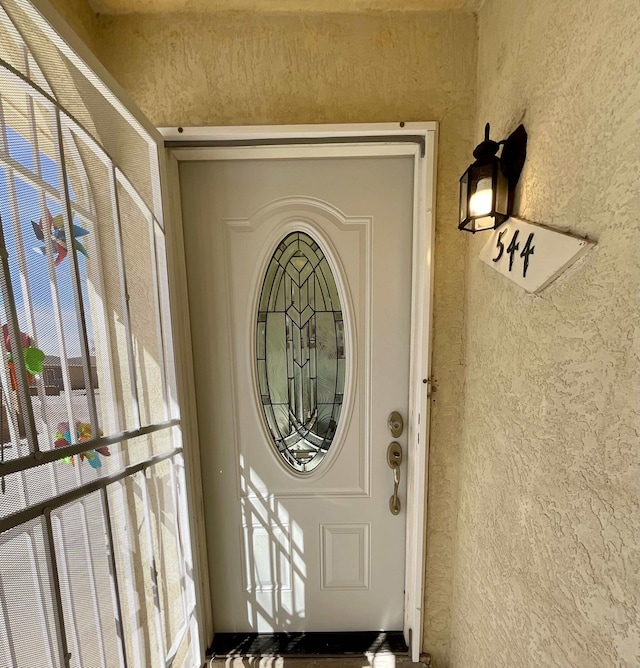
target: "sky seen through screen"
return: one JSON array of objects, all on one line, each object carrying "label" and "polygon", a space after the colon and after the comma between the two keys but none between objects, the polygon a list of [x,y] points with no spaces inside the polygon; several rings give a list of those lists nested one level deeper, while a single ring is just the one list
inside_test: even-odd
[{"label": "sky seen through screen", "polygon": [[[20,277],[18,247],[20,240],[16,238],[16,228],[12,210],[9,176],[6,169],[0,165],[0,214],[8,256],[12,287],[17,310],[20,329],[34,338],[34,344],[48,356],[60,356],[59,341],[53,316],[54,306],[47,258],[37,251],[44,244],[36,237],[32,222],[39,223],[42,218],[42,194],[24,181],[16,174],[13,182],[17,202],[19,223],[27,268],[27,279],[35,323],[35,332],[29,330],[25,299]],[[71,277],[72,268],[71,251],[69,246],[69,254],[55,269],[64,340],[67,357],[77,357],[81,355],[79,321],[77,316]],[[8,150],[11,157],[35,174],[34,155],[31,143],[7,125]],[[77,255],[90,351],[93,351],[93,335],[90,317],[86,257],[78,251]],[[58,165],[49,157],[40,151],[39,155],[42,179],[59,191]],[[53,219],[62,213],[62,205],[46,196],[46,206]],[[75,201],[73,189],[69,183],[70,198]],[[75,217],[74,224],[84,227],[81,221]],[[6,321],[6,315],[2,312],[2,324]],[[81,240],[86,245],[86,236]]]}]

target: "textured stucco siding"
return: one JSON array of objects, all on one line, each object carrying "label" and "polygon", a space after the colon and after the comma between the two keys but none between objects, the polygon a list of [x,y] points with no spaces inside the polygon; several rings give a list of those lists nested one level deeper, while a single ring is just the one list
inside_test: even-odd
[{"label": "textured stucco siding", "polygon": [[99,57],[149,118],[160,126],[376,122],[433,120],[440,121],[435,259],[435,291],[433,367],[439,391],[434,395],[431,437],[426,584],[425,649],[444,661],[448,647],[454,536],[457,507],[457,454],[459,445],[462,380],[464,260],[467,238],[456,231],[457,181],[472,149],[476,62],[476,27],[474,15],[462,12],[368,15],[329,15],[209,14],[203,15],[99,17]]},{"label": "textured stucco siding", "polygon": [[636,0],[561,2],[553,0],[487,0],[479,15],[476,139],[481,139],[484,122],[492,122],[492,136],[500,140],[522,120],[529,134],[528,155],[520,186],[520,202],[515,211],[524,218],[597,240],[599,246],[538,296],[530,296],[479,261],[478,254],[487,237],[477,234],[469,246],[466,291],[466,367],[460,481],[460,506],[452,620],[451,665],[457,667],[528,667],[597,668],[640,665],[639,630],[639,361],[640,237],[638,233],[640,166],[640,5]]},{"label": "textured stucco siding", "polygon": [[474,7],[476,0],[400,0],[327,0],[314,0],[313,4],[305,0],[91,0],[91,4],[100,14],[146,14],[176,12],[204,13],[226,11],[275,12],[353,13],[362,12],[389,11],[444,11]]},{"label": "textured stucco siding", "polygon": [[91,50],[95,50],[95,44],[98,26],[98,19],[96,14],[86,0],[49,0],[50,3],[62,17]]}]

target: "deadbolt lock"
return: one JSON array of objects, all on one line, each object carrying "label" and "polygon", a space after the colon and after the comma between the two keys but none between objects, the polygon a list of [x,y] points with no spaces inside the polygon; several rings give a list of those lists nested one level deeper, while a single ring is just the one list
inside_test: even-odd
[{"label": "deadbolt lock", "polygon": [[403,419],[400,413],[394,410],[389,416],[388,421],[388,427],[391,434],[393,438],[398,438],[402,434],[404,426]]}]

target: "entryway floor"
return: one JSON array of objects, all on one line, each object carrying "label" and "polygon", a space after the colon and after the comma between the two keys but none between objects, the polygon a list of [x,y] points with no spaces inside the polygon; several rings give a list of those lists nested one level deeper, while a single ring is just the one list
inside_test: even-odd
[{"label": "entryway floor", "polygon": [[401,632],[352,632],[348,633],[300,633],[244,634],[221,633],[216,635],[209,651],[213,657],[208,665],[212,668],[223,666],[230,668],[355,668],[405,668],[424,665],[412,663],[407,655],[408,651]]},{"label": "entryway floor", "polygon": [[207,668],[331,668],[413,668],[426,667],[425,663],[414,663],[407,657],[401,657],[390,654],[379,654],[367,657],[363,655],[358,657],[329,658],[325,657],[308,658],[286,657],[224,657],[213,659],[207,664]]},{"label": "entryway floor", "polygon": [[402,631],[360,631],[356,632],[315,632],[239,633],[216,633],[209,651],[209,655],[220,657],[265,657],[269,656],[298,657],[341,657],[345,655],[374,655],[382,653],[397,655],[406,655],[408,651]]}]

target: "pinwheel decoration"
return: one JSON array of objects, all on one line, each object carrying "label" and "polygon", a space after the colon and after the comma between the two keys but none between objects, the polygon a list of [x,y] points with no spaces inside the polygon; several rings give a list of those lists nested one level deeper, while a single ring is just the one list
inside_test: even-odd
[{"label": "pinwheel decoration", "polygon": [[[41,218],[38,223],[31,221],[35,235],[39,241],[43,242],[43,246],[34,247],[34,251],[42,255],[46,255],[47,251],[46,240],[50,240],[51,248],[50,250],[54,259],[54,266],[58,266],[66,257],[69,249],[65,231],[62,214],[52,217],[51,213],[47,210],[47,219],[44,225]],[[89,231],[73,223],[73,249],[88,257],[88,253],[78,238],[88,235]]]},{"label": "pinwheel decoration", "polygon": [[[80,462],[86,458],[92,468],[96,469],[101,467],[102,463],[98,455],[111,456],[108,446],[104,446],[79,454]],[[58,423],[54,447],[57,448],[67,447],[73,443],[70,427],[68,422]],[[78,444],[92,440],[92,430],[90,424],[76,421],[76,437]],[[75,466],[74,456],[66,457],[61,460],[66,463],[70,463]],[[104,434],[99,429],[99,437]]]},{"label": "pinwheel decoration", "polygon": [[[44,363],[45,355],[43,351],[33,346],[33,340],[31,336],[23,332],[20,332],[20,340],[25,366],[28,376],[28,381],[31,385],[33,381],[33,376],[42,372]],[[17,383],[16,374],[11,349],[11,339],[8,326],[7,324],[2,324],[2,335],[4,342],[4,347],[8,354],[7,361],[9,367],[12,386],[14,392],[17,388]]]}]

